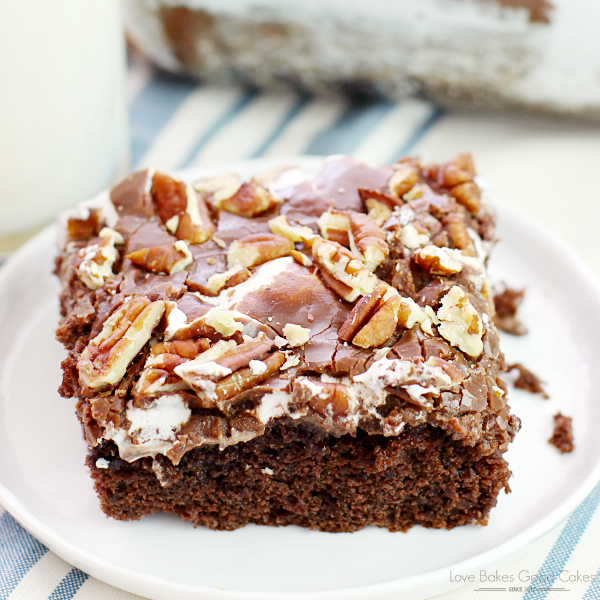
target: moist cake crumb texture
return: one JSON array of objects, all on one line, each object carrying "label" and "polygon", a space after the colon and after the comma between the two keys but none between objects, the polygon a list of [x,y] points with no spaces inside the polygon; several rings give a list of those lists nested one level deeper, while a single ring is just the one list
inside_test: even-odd
[{"label": "moist cake crumb texture", "polygon": [[138,519],[161,510],[214,529],[234,529],[248,524],[295,525],[327,531],[353,531],[371,524],[402,532],[416,524],[443,529],[471,523],[485,524],[501,489],[508,491],[510,472],[503,455],[521,424],[510,412],[501,373],[507,369],[496,330],[494,300],[485,267],[494,242],[494,213],[486,202],[470,154],[461,154],[441,165],[425,165],[410,156],[391,166],[369,166],[347,156],[330,157],[312,177],[291,166],[245,179],[233,173],[189,183],[150,169],[131,174],[111,191],[109,200],[65,217],[56,272],[62,283],[60,324],[56,336],[67,348],[60,394],[74,400],[89,448],[88,463],[104,513],[120,520]]}]

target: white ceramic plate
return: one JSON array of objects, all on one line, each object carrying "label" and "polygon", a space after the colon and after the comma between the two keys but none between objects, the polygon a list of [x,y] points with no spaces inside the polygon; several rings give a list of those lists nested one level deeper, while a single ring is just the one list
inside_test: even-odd
[{"label": "white ceramic plate", "polygon": [[[216,532],[193,526],[170,516],[158,515],[134,523],[108,520],[99,508],[84,462],[86,449],[71,400],[62,399],[56,391],[61,379],[60,362],[66,353],[53,337],[58,318],[58,282],[51,273],[55,253],[52,227],[40,233],[10,259],[0,273],[0,383],[0,502],[31,532],[64,559],[105,582],[154,600],[222,599],[266,600],[276,598],[347,599],[364,598],[423,598],[453,587],[448,574],[463,574],[501,565],[559,522],[583,500],[600,476],[600,406],[593,384],[593,370],[600,362],[600,323],[596,317],[600,303],[599,287],[568,248],[533,222],[499,205],[500,243],[492,258],[493,278],[528,287],[521,315],[531,332],[523,338],[503,337],[503,348],[510,362],[521,361],[548,382],[549,402],[517,390],[511,393],[512,409],[523,419],[523,427],[507,455],[513,474],[511,495],[501,494],[487,527],[468,526],[449,531],[414,528],[408,533],[393,533],[372,527],[353,534],[327,534],[294,527],[278,528],[249,526],[233,532]],[[571,455],[562,455],[546,442],[552,431],[552,415],[559,410],[573,417],[577,448]],[[231,170],[250,175],[275,165],[262,159],[188,174],[191,178]],[[309,171],[315,169],[315,159],[294,159]]]}]

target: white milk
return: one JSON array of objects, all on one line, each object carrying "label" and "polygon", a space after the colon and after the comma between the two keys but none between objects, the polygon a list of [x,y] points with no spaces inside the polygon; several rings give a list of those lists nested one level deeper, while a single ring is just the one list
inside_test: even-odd
[{"label": "white milk", "polygon": [[128,161],[126,106],[124,94],[125,54],[119,0],[0,0],[0,235],[21,232],[47,223],[60,211],[90,197],[122,175]]}]

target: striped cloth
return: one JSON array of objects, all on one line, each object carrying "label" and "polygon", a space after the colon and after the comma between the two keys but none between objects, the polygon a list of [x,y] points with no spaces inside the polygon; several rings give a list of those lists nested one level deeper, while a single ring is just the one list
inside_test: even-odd
[{"label": "striped cloth", "polygon": [[[133,167],[152,165],[165,170],[204,165],[253,157],[282,157],[295,155],[347,153],[372,162],[389,162],[410,151],[427,150],[432,142],[445,154],[428,158],[439,159],[464,148],[456,139],[456,127],[472,132],[465,140],[484,138],[484,146],[491,148],[506,137],[506,124],[479,120],[466,121],[464,116],[449,114],[423,101],[411,100],[395,103],[383,100],[353,101],[339,97],[320,99],[292,92],[262,93],[244,88],[203,85],[156,71],[141,58],[133,55],[127,82],[131,111],[131,150]],[[548,585],[538,585],[536,591],[510,592],[504,583],[483,586],[479,581],[439,596],[437,600],[458,600],[485,597],[488,591],[477,591],[482,587],[505,587],[505,591],[495,591],[493,598],[540,600],[559,593],[549,590],[562,587],[570,590],[564,597],[588,600],[600,597],[600,483],[572,515],[508,565],[498,569],[498,575],[516,575],[525,572]],[[0,600],[131,600],[137,597],[96,580],[60,559],[29,534],[0,506]],[[544,578],[565,569],[571,574],[595,575],[594,581],[554,582]],[[517,137],[523,128],[515,121],[513,134]]]}]

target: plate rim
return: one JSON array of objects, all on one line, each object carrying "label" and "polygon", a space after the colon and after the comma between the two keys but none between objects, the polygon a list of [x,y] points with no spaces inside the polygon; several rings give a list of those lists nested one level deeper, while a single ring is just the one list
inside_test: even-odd
[{"label": "plate rim", "polygon": [[[181,583],[126,567],[82,549],[64,538],[41,520],[0,480],[0,503],[18,522],[51,550],[69,563],[106,583],[135,594],[146,594],[152,590],[188,598],[247,600],[268,600],[273,599],[298,600],[305,598],[329,600],[371,597],[388,593],[409,592],[446,583],[449,569],[468,574],[484,566],[505,564],[510,558],[523,552],[532,544],[568,517],[584,500],[600,480],[600,457],[582,482],[557,506],[531,525],[493,548],[449,566],[384,582],[308,592],[243,591]],[[546,227],[522,211],[494,198],[491,203],[495,211],[518,221],[557,248],[565,257],[573,269],[575,276],[581,280],[600,305],[600,283],[573,248]],[[215,165],[170,171],[185,178],[204,173],[267,167],[275,168],[279,165],[294,164],[305,169],[316,166],[327,157],[307,155],[277,158],[258,158],[234,161]],[[48,237],[57,232],[56,223],[44,228],[11,255],[0,269],[0,289],[21,261],[36,255],[36,248],[48,243]],[[432,593],[439,593],[453,588],[446,586]]]}]

